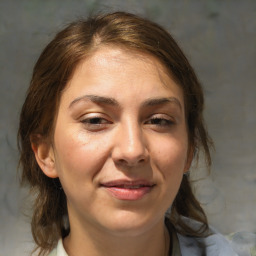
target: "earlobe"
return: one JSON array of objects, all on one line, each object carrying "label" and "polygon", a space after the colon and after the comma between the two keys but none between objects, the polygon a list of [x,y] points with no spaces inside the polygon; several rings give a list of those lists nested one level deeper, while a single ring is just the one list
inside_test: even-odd
[{"label": "earlobe", "polygon": [[36,160],[41,169],[44,173],[47,176],[51,178],[57,178],[58,176],[55,166],[55,159],[53,149],[51,144],[48,140],[44,139],[41,135],[34,135],[34,136],[30,138],[32,150],[33,150]]}]

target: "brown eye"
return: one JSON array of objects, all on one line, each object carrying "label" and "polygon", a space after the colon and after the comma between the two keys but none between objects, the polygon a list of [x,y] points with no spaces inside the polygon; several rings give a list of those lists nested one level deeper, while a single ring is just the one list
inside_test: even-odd
[{"label": "brown eye", "polygon": [[104,118],[95,116],[96,117],[90,117],[82,119],[81,122],[86,130],[91,131],[98,131],[103,130],[108,127],[111,123],[110,121]]},{"label": "brown eye", "polygon": [[174,124],[174,122],[170,120],[163,118],[153,118],[149,120],[148,123],[154,125],[165,126],[169,126],[173,124]]},{"label": "brown eye", "polygon": [[107,123],[107,120],[104,119],[99,117],[95,117],[91,118],[88,118],[81,121],[84,123],[95,125],[99,125],[102,124]]},{"label": "brown eye", "polygon": [[175,122],[170,116],[163,114],[156,114],[158,115],[154,115],[149,118],[146,122],[146,124],[152,125],[158,127],[169,127],[175,124]]}]

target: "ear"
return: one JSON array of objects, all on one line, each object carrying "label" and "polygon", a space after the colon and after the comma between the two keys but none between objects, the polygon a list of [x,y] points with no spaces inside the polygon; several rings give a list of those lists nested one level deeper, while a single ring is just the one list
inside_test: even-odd
[{"label": "ear", "polygon": [[42,135],[37,134],[30,137],[31,145],[33,151],[37,162],[41,169],[44,173],[47,176],[51,178],[57,178],[58,174],[55,167],[55,161],[54,152],[51,144],[48,139],[43,138]]},{"label": "ear", "polygon": [[190,172],[189,171],[189,170],[191,166],[194,156],[194,148],[190,146],[188,150],[186,162],[184,169],[184,173]]}]

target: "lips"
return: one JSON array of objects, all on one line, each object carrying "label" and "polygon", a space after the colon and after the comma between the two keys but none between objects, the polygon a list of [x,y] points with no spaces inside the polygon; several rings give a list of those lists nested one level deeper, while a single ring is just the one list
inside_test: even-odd
[{"label": "lips", "polygon": [[144,180],[116,180],[100,184],[102,188],[106,189],[107,192],[112,196],[120,200],[126,200],[133,201],[142,199],[146,195],[151,192],[155,185],[154,183]]}]

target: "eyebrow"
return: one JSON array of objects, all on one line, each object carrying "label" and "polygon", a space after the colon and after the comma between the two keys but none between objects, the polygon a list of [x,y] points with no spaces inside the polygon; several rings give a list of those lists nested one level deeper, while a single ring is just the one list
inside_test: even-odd
[{"label": "eyebrow", "polygon": [[72,106],[79,102],[84,101],[90,101],[97,104],[102,104],[115,106],[119,107],[120,106],[119,104],[114,98],[101,96],[95,95],[85,95],[80,97],[79,97],[74,100],[70,103],[69,108],[72,108]]},{"label": "eyebrow", "polygon": [[150,106],[164,105],[165,104],[172,103],[176,104],[182,111],[182,106],[180,101],[175,97],[162,97],[164,98],[160,97],[162,98],[150,98],[145,101],[142,105],[143,107]]},{"label": "eyebrow", "polygon": [[[90,101],[97,104],[101,104],[113,106],[120,107],[120,105],[116,99],[109,97],[94,95],[85,95],[75,99],[70,103],[69,108],[71,108],[77,103],[83,101]],[[160,98],[150,98],[143,102],[141,106],[142,107],[148,107],[153,106],[162,105],[170,103],[174,103],[175,104],[182,110],[182,106],[180,101],[175,97],[162,97]]]}]

